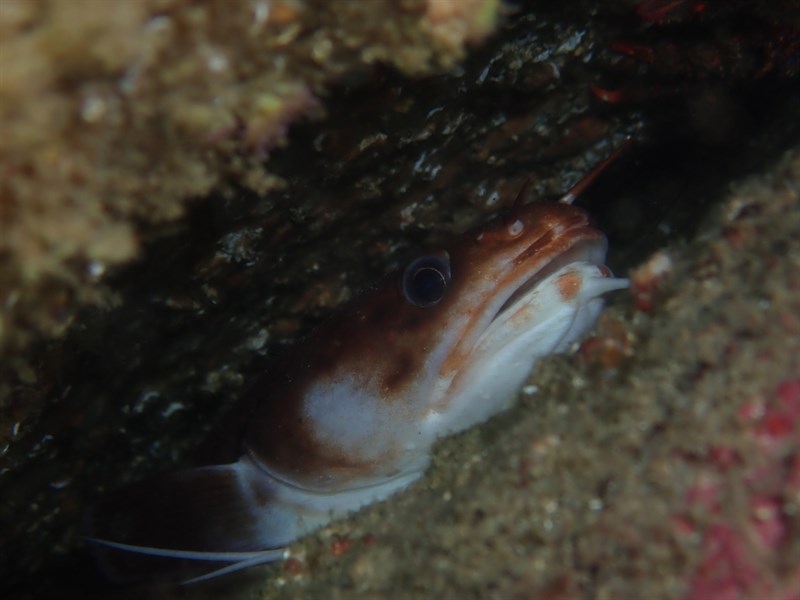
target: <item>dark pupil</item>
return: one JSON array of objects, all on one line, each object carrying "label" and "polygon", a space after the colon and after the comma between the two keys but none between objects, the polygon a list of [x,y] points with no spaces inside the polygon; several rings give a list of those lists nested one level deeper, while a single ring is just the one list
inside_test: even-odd
[{"label": "dark pupil", "polygon": [[409,292],[410,298],[416,305],[425,306],[438,302],[443,296],[446,289],[447,283],[443,274],[435,268],[429,267],[421,267],[413,275],[409,283]]}]

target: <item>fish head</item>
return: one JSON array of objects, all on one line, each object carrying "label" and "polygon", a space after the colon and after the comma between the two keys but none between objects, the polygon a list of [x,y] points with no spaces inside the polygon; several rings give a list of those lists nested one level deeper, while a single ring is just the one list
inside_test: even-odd
[{"label": "fish head", "polygon": [[326,490],[365,485],[425,468],[431,444],[437,437],[472,426],[505,408],[539,357],[563,350],[590,327],[601,310],[603,293],[627,286],[627,280],[614,278],[605,264],[606,237],[591,225],[585,211],[566,204],[541,202],[514,207],[513,214],[497,218],[465,236],[449,249],[420,256],[384,283],[355,302],[304,345],[285,371],[289,382],[279,397],[261,402],[248,443],[251,455],[274,475],[294,485]]}]

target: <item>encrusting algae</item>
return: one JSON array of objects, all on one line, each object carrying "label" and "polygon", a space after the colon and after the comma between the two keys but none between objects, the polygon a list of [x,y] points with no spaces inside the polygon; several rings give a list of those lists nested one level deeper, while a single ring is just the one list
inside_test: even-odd
[{"label": "encrusting algae", "polygon": [[236,181],[262,193],[281,183],[261,166],[270,149],[285,142],[288,124],[304,116],[321,114],[320,94],[341,76],[380,61],[409,74],[428,73],[452,66],[464,54],[465,44],[478,41],[492,31],[499,8],[498,0],[473,0],[454,3],[441,0],[342,2],[285,0],[215,1],[187,5],[179,0],[144,0],[133,2],[4,0],[0,5],[0,124],[0,305],[0,356],[5,356],[8,373],[0,375],[0,403],[8,393],[7,379],[15,372],[30,383],[36,376],[21,353],[31,342],[63,333],[81,305],[108,302],[113,296],[98,284],[106,270],[135,256],[146,226],[180,218],[188,201]]}]

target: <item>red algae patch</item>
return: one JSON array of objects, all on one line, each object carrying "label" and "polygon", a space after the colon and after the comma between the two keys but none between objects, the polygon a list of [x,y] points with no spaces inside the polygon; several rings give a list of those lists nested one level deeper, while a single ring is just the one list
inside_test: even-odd
[{"label": "red algae patch", "polygon": [[[795,527],[792,515],[800,494],[800,482],[797,471],[800,459],[800,380],[791,379],[742,404],[738,412],[744,442],[750,445],[757,459],[743,469],[745,462],[735,449],[725,445],[710,448],[696,475],[697,481],[686,492],[686,512],[676,516],[675,522],[681,534],[700,536],[701,558],[690,578],[686,600],[699,600],[703,598],[793,598],[800,587],[800,576],[791,558],[793,550],[790,538]],[[733,519],[727,499],[739,495],[744,503],[741,514]],[[710,521],[704,528],[698,529],[693,512]],[[737,468],[737,478],[732,481],[724,474]]]}]

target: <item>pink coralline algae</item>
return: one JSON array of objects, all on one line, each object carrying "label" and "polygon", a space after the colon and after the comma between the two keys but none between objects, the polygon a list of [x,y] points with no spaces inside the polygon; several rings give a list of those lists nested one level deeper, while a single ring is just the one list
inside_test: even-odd
[{"label": "pink coralline algae", "polygon": [[[783,381],[773,392],[747,401],[740,407],[737,415],[747,442],[751,443],[760,455],[747,461],[735,483],[727,472],[744,462],[736,449],[721,447],[710,449],[703,463],[709,467],[700,472],[694,485],[688,489],[685,498],[688,511],[674,516],[673,525],[679,534],[700,534],[700,560],[690,578],[685,600],[744,600],[752,598],[775,600],[800,600],[800,567],[789,555],[794,526],[788,506],[797,506],[800,499],[800,379]],[[690,514],[699,512],[708,515],[708,524],[701,532]],[[744,518],[730,516],[743,514],[736,502],[745,502]],[[729,498],[733,490],[739,497]]]}]

